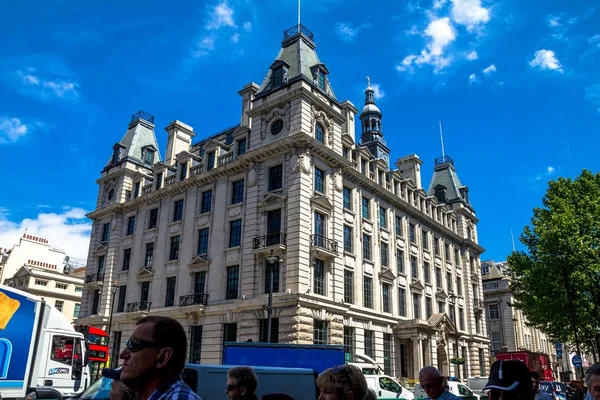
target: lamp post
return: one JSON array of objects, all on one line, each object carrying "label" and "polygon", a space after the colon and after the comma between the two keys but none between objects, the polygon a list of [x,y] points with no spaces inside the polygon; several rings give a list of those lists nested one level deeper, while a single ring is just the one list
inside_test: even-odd
[{"label": "lamp post", "polygon": [[[448,296],[450,304],[453,306],[453,317],[456,336],[455,354],[455,358],[458,359],[459,357],[458,346],[459,348],[459,335],[458,328],[456,322],[456,317],[455,315],[456,311],[454,308],[455,305],[457,300],[457,295],[456,295],[453,290]],[[458,364],[454,364],[458,367],[456,367],[458,374],[457,373],[459,381],[460,379],[460,367]]]},{"label": "lamp post", "polygon": [[[107,341],[107,347],[109,347],[112,324],[113,313],[114,309],[114,305],[116,297],[117,287],[117,281],[113,281],[113,283],[111,288],[112,296],[111,303],[111,307],[109,317],[109,324],[107,334],[108,334]],[[114,361],[115,360],[111,360],[111,366]]]},{"label": "lamp post", "polygon": [[266,258],[268,266],[269,280],[269,292],[267,310],[268,321],[267,326],[267,342],[271,344],[271,338],[272,316],[272,305],[273,291],[274,273],[274,269],[275,263],[279,263],[279,256],[273,255],[273,250],[271,250],[271,254]]}]

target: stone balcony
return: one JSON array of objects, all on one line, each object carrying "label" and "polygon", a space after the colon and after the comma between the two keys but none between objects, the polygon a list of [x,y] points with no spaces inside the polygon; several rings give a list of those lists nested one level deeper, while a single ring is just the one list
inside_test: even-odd
[{"label": "stone balcony", "polygon": [[273,233],[262,236],[255,237],[253,240],[253,253],[261,255],[269,255],[272,251],[282,253],[286,248],[287,234],[279,232]]},{"label": "stone balcony", "polygon": [[322,235],[316,234],[310,235],[311,253],[316,256],[330,259],[334,258],[339,255],[338,248],[338,242]]}]

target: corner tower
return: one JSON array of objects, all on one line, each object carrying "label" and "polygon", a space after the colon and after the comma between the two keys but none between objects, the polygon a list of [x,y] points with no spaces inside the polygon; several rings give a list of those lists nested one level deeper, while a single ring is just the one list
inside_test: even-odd
[{"label": "corner tower", "polygon": [[375,158],[383,160],[389,169],[389,157],[390,151],[385,141],[381,126],[382,114],[377,106],[375,102],[374,91],[370,84],[370,80],[367,76],[368,82],[368,86],[365,92],[366,97],[364,106],[360,116],[361,124],[361,132],[360,145],[367,148]]}]

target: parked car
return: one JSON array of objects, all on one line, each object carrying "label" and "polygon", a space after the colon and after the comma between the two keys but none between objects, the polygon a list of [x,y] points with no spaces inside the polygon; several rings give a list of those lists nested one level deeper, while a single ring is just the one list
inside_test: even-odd
[{"label": "parked car", "polygon": [[365,375],[368,387],[368,388],[373,390],[379,399],[393,398],[397,398],[409,400],[413,400],[415,396],[412,392],[404,387],[392,377],[385,375]]},{"label": "parked car", "polygon": [[483,392],[483,388],[484,388],[488,381],[488,377],[479,377],[477,378],[468,378],[467,381],[467,385],[473,392],[481,397],[487,397],[487,394]]},{"label": "parked car", "polygon": [[[468,400],[481,400],[481,396],[475,393],[466,385],[460,382],[452,381],[448,381],[448,387],[450,392],[455,395],[463,399]],[[414,389],[415,400],[425,399],[428,397],[424,390],[418,382]]]}]

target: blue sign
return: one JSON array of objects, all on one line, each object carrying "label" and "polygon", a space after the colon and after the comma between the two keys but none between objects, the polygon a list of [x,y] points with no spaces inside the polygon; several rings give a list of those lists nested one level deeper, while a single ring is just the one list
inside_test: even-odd
[{"label": "blue sign", "polygon": [[557,351],[560,350],[562,351],[562,343],[558,342],[554,344],[554,346]]},{"label": "blue sign", "polygon": [[578,355],[574,355],[572,358],[572,363],[574,367],[582,367],[582,358]]},{"label": "blue sign", "polygon": [[562,349],[556,349],[556,353],[557,357],[561,358],[563,354],[563,353]]}]

